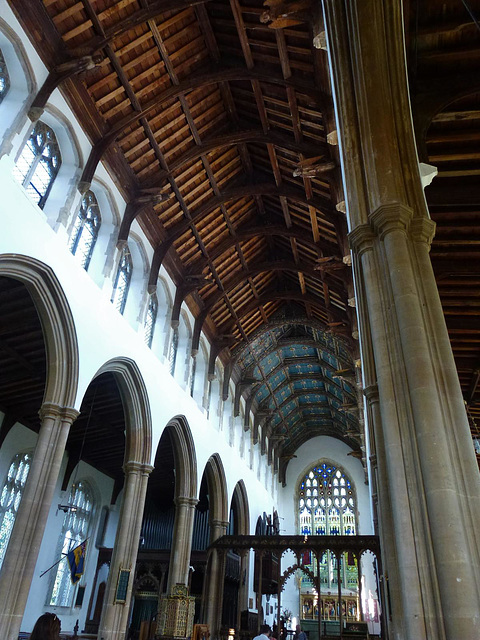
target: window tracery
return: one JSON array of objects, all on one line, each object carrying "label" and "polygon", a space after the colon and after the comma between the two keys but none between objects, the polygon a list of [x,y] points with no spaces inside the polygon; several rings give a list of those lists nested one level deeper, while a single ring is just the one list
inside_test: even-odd
[{"label": "window tracery", "polygon": [[[70,508],[65,514],[62,528],[57,549],[57,554],[59,558],[63,556],[87,539],[93,513],[94,504],[92,491],[88,483],[84,481],[79,481],[72,485],[68,502]],[[67,560],[62,559],[57,568],[54,578],[48,605],[53,606],[71,606],[74,588],[70,578],[70,568]]]},{"label": "window tracery", "polygon": [[17,453],[13,459],[10,465],[7,475],[0,497],[0,567],[1,567],[15,521],[16,517],[31,464],[32,456],[30,453]]},{"label": "window tracery", "polygon": [[[305,536],[314,535],[356,535],[357,531],[356,510],[356,500],[354,488],[347,474],[335,465],[324,460],[315,466],[304,476],[300,483],[298,497],[299,533]],[[331,587],[338,584],[338,558],[328,550],[323,555],[318,565],[311,556],[305,564],[317,576],[320,569],[320,580],[321,584]],[[340,567],[342,582],[347,589],[357,590],[358,583],[357,560],[350,554],[343,554]],[[306,584],[309,579],[302,579]]]},{"label": "window tracery", "polygon": [[61,165],[61,152],[54,131],[42,121],[38,121],[33,129],[29,138],[25,144],[13,170],[14,177],[25,189],[30,198],[43,210],[50,191]]},{"label": "window tracery", "polygon": [[123,249],[117,271],[112,295],[111,300],[117,310],[122,314],[124,311],[133,269],[131,255],[127,244]]},{"label": "window tracery", "polygon": [[95,194],[91,191],[87,191],[81,202],[79,211],[75,221],[70,244],[70,250],[79,260],[84,269],[88,271],[88,268],[98,235],[101,223],[101,216],[99,206]]}]

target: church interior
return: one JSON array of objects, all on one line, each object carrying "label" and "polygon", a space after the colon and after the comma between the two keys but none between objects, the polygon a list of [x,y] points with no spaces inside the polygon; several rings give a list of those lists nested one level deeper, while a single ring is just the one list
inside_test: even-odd
[{"label": "church interior", "polygon": [[61,637],[105,640],[251,640],[266,623],[276,639],[295,640],[298,624],[311,640],[345,639],[418,640],[479,640],[480,631],[480,0],[0,0],[0,638],[27,640],[38,618],[49,611],[61,619]]}]

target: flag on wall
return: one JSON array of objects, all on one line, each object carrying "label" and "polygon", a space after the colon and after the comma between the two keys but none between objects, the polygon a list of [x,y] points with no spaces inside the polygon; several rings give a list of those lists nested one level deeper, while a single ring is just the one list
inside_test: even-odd
[{"label": "flag on wall", "polygon": [[79,545],[73,549],[67,554],[67,558],[70,568],[71,578],[72,584],[77,583],[80,579],[84,572],[84,566],[86,551],[87,541],[85,540]]}]

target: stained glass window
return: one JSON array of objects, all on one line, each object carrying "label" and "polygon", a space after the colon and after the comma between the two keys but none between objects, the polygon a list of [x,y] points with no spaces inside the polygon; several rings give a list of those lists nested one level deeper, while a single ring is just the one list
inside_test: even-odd
[{"label": "stained glass window", "polygon": [[49,192],[61,165],[61,156],[59,146],[53,130],[42,122],[38,120],[18,159],[13,171],[14,177],[25,189],[30,198],[42,209],[45,205]]},{"label": "stained glass window", "polygon": [[124,311],[131,279],[133,267],[130,252],[127,244],[123,249],[122,252],[116,276],[111,300],[117,310],[122,314]]},{"label": "stained glass window", "polygon": [[[69,508],[64,516],[62,530],[57,548],[57,555],[59,559],[87,539],[93,513],[93,497],[91,489],[87,482],[79,481],[72,485],[68,503]],[[53,606],[71,606],[74,588],[70,578],[70,569],[67,559],[62,559],[58,566],[53,579],[53,584],[48,605]]]},{"label": "stained glass window", "polygon": [[150,298],[144,327],[145,331],[144,336],[145,342],[148,347],[151,347],[153,337],[158,308],[158,303],[157,298],[155,294],[150,296]]},{"label": "stained glass window", "polygon": [[32,456],[28,453],[18,453],[11,462],[0,498],[0,567],[1,567],[13,527],[20,502],[30,468]]},{"label": "stained glass window", "polygon": [[94,193],[91,191],[87,191],[82,200],[78,214],[73,229],[70,245],[70,250],[79,260],[83,268],[87,271],[101,224],[101,218],[98,203]]},{"label": "stained glass window", "polygon": [[[350,480],[343,470],[328,462],[321,462],[307,473],[300,483],[298,498],[299,520],[299,533],[303,535],[357,535],[355,491]],[[330,586],[337,583],[337,558],[328,551],[323,556],[320,563],[321,583]],[[351,554],[345,554],[342,563],[342,581],[347,588],[356,590],[358,576],[356,566],[356,560],[351,558]],[[309,561],[310,569],[316,574],[318,568]]]},{"label": "stained glass window", "polygon": [[10,87],[10,79],[5,61],[2,53],[0,49],[0,104],[7,93]]}]

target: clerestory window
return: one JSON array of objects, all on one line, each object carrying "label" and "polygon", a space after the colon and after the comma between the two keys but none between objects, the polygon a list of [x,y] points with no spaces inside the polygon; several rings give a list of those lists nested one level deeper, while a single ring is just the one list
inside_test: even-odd
[{"label": "clerestory window", "polygon": [[119,312],[123,314],[126,302],[133,269],[133,266],[128,245],[125,245],[122,251],[115,279],[111,301]]},{"label": "clerestory window", "polygon": [[148,308],[145,321],[144,330],[144,338],[146,345],[150,348],[152,343],[157,315],[158,309],[158,303],[157,298],[155,294],[150,296]]},{"label": "clerestory window", "polygon": [[101,217],[98,203],[94,193],[88,190],[82,199],[79,211],[76,218],[71,238],[70,247],[72,254],[76,256],[84,269],[88,271],[88,268],[98,235],[101,223]]},{"label": "clerestory window", "polygon": [[61,163],[61,155],[59,147],[54,131],[42,121],[38,121],[35,126],[18,159],[13,171],[14,178],[23,186],[29,196],[40,208],[44,207],[53,183],[58,173]]}]

